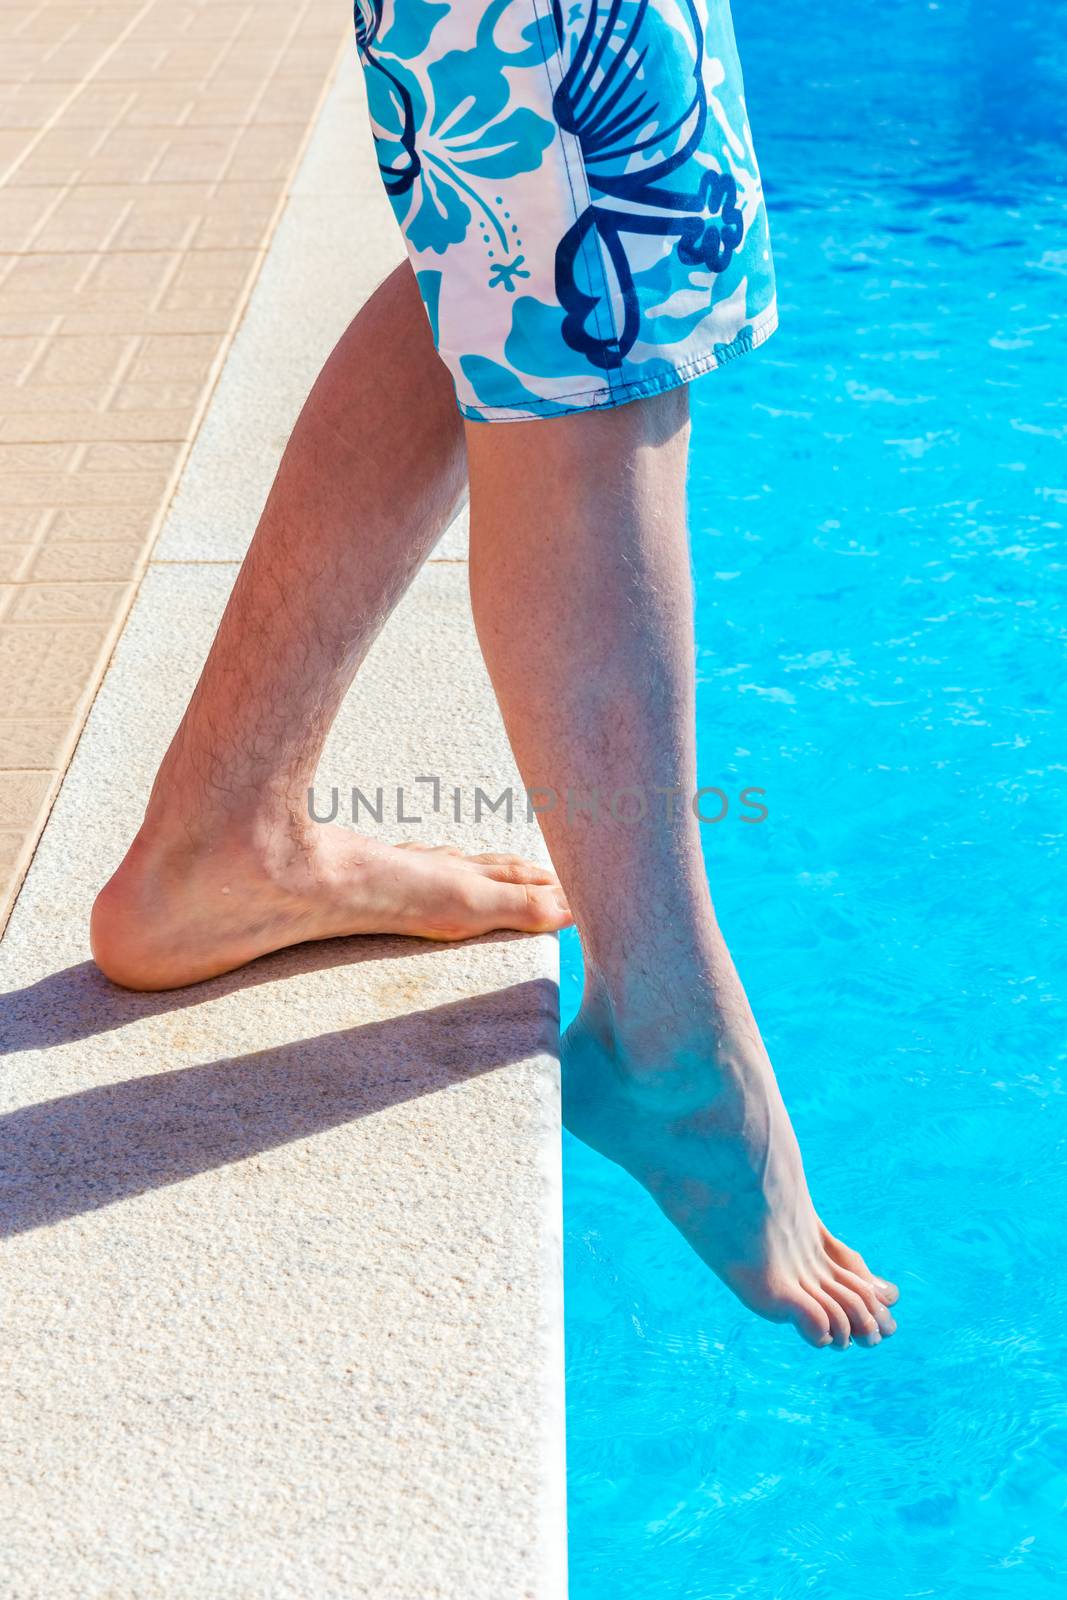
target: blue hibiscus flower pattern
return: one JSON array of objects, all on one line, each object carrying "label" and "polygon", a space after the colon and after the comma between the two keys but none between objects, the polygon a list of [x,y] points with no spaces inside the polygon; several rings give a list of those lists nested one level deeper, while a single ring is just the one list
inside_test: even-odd
[{"label": "blue hibiscus flower pattern", "polygon": [[356,28],[379,167],[413,261],[438,349],[451,370],[463,414],[488,421],[540,416],[624,401],[681,382],[759,344],[776,325],[774,282],[760,180],[750,138],[728,6],[718,0],[356,0]]}]

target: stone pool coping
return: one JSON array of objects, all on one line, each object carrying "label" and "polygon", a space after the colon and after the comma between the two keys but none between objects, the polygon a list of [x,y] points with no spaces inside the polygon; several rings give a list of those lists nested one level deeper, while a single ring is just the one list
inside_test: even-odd
[{"label": "stone pool coping", "polygon": [[[399,240],[374,170],[357,66],[348,57],[331,89],[159,541],[0,946],[5,1067],[1,1106],[5,1396],[0,1412],[0,1476],[7,1513],[0,1588],[27,1596],[372,1595],[378,1600],[561,1600],[566,1591],[556,941],[505,936],[447,948],[400,940],[335,941],[271,956],[242,973],[172,995],[134,996],[111,987],[89,962],[85,924],[94,891],[119,859],[220,613],[289,426],[317,366],[352,311],[400,256]],[[463,523],[448,532],[379,641],[329,741],[321,785],[391,791],[429,773],[465,794],[519,784],[469,621]],[[503,818],[471,819],[455,822],[447,809],[408,834],[446,834],[468,849],[502,845]],[[543,855],[538,832],[517,815],[508,846]]]}]

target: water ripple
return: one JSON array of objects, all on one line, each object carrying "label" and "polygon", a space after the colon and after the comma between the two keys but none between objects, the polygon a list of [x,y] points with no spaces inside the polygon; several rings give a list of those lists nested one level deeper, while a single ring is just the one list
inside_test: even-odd
[{"label": "water ripple", "polygon": [[[1061,1267],[1067,1145],[1064,1117],[1067,972],[1062,903],[1067,771],[1063,658],[1067,632],[1063,376],[1067,100],[1062,1],[804,5],[784,37],[780,6],[752,0],[736,8],[753,121],[767,183],[781,292],[782,328],[758,356],[696,386],[691,525],[698,604],[700,781],[766,789],[768,821],[745,828],[733,816],[704,833],[715,898],[798,1124],[817,1202],[829,1222],[904,1286],[900,1335],[877,1351],[816,1358],[788,1333],[751,1320],[688,1252],[635,1183],[568,1139],[565,1147],[572,1600],[791,1600],[792,1596],[1053,1600],[1067,1565],[1062,1507],[1067,1499],[1067,1291]],[[565,939],[564,1006],[573,1011],[581,984],[575,942]]]}]

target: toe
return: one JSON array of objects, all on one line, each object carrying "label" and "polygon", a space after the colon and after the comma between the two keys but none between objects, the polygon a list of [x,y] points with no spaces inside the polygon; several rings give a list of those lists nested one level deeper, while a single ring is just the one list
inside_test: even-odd
[{"label": "toe", "polygon": [[490,865],[507,865],[523,867],[532,872],[538,872],[543,870],[527,859],[513,853],[489,851],[476,854],[467,858],[473,862],[482,863]]},{"label": "toe", "polygon": [[562,891],[552,886],[543,886],[522,882],[514,884],[497,880],[492,886],[493,904],[488,909],[490,918],[487,922],[487,928],[504,928],[533,933],[557,931],[569,925],[573,919]]},{"label": "toe", "polygon": [[416,852],[423,854],[457,857],[462,856],[462,852],[458,847],[445,844],[432,845],[416,840],[401,841],[394,845],[396,849]]},{"label": "toe", "polygon": [[860,1345],[871,1346],[880,1342],[881,1334],[877,1320],[860,1295],[843,1283],[839,1277],[827,1277],[821,1286],[826,1294],[835,1300],[847,1318],[852,1337]]},{"label": "toe", "polygon": [[843,1350],[849,1346],[852,1330],[849,1316],[837,1297],[828,1293],[822,1285],[804,1282],[803,1288],[821,1306],[827,1319],[834,1348]]},{"label": "toe", "polygon": [[833,1276],[845,1287],[858,1295],[877,1324],[883,1338],[892,1335],[896,1330],[897,1325],[890,1311],[877,1292],[875,1281],[871,1279],[863,1279],[841,1267],[833,1269]]},{"label": "toe", "polygon": [[826,1310],[815,1298],[798,1287],[785,1303],[786,1320],[790,1321],[807,1343],[817,1348],[823,1348],[833,1343],[833,1334]]},{"label": "toe", "polygon": [[895,1284],[871,1272],[861,1254],[833,1235],[820,1223],[823,1248],[834,1264],[845,1269],[861,1279],[872,1283],[878,1296],[884,1305],[891,1306],[899,1299],[899,1290]]},{"label": "toe", "polygon": [[573,916],[565,895],[559,887],[526,886],[526,893],[532,908],[531,913],[536,922],[535,931],[558,931],[573,924]]},{"label": "toe", "polygon": [[556,885],[558,881],[553,872],[520,858],[491,860],[484,856],[469,859],[469,864],[476,870],[495,881],[516,884]]}]

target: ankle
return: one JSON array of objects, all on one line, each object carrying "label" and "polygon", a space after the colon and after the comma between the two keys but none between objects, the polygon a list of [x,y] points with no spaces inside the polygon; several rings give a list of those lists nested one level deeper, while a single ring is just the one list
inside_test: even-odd
[{"label": "ankle", "polygon": [[164,869],[172,865],[184,870],[216,860],[239,862],[267,877],[284,874],[293,861],[308,858],[314,849],[316,829],[308,817],[268,796],[247,809],[189,803],[171,789],[162,789],[157,782],[149,801],[144,820],[131,848],[145,864]]},{"label": "ankle", "polygon": [[665,1053],[673,1053],[689,1044],[703,1048],[714,1025],[716,998],[713,986],[705,978],[685,980],[680,973],[661,983],[650,982],[646,973],[635,982],[612,982],[591,963],[587,963],[580,1019],[583,1027],[603,1046],[638,1066],[663,1061]]},{"label": "ankle", "polygon": [[162,761],[151,790],[139,836],[148,850],[164,859],[208,858],[221,852],[256,861],[269,870],[280,854],[285,857],[309,851],[317,828],[309,812],[306,783],[278,774],[254,778],[250,772],[235,778],[206,758],[202,761],[188,754],[194,743],[183,722]]},{"label": "ankle", "polygon": [[732,961],[723,944],[720,959],[686,976],[679,972],[665,988],[642,984],[615,989],[594,969],[588,969],[578,1025],[612,1059],[620,1076],[635,1082],[707,1080],[708,1071],[718,1069],[728,1076],[766,1061],[765,1048]]}]

